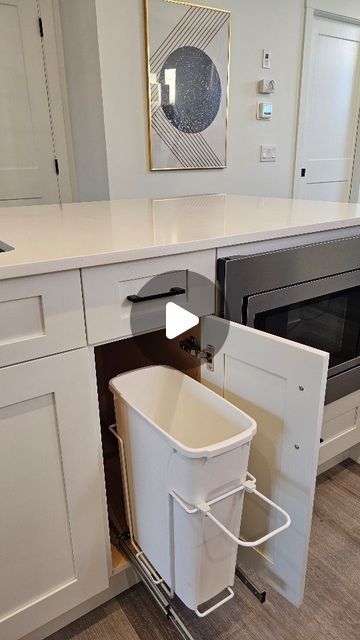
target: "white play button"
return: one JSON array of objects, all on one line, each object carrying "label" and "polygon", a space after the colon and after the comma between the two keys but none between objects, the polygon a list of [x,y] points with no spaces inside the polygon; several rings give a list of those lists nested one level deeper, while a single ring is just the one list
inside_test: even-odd
[{"label": "white play button", "polygon": [[195,326],[199,323],[199,318],[195,315],[172,302],[166,303],[166,336],[168,339],[172,339],[180,335],[189,329]]}]

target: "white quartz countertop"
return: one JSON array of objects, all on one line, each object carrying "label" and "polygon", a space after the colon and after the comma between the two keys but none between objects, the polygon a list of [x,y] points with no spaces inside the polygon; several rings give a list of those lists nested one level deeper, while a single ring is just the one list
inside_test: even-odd
[{"label": "white quartz countertop", "polygon": [[114,263],[212,248],[225,247],[250,242],[360,225],[360,205],[218,194],[167,199],[131,199],[115,201],[22,207],[0,208],[0,241],[16,248],[12,251],[0,253],[0,279]]}]

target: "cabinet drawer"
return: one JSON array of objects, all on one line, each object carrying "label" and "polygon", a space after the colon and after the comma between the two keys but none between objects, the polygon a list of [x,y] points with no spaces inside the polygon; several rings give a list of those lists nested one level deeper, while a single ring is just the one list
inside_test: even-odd
[{"label": "cabinet drawer", "polygon": [[[186,305],[191,312],[199,316],[215,313],[215,251],[203,251],[173,256],[169,256],[126,263],[83,269],[82,274],[85,312],[88,340],[90,344],[98,343],[132,335],[130,320],[131,311],[137,315],[137,334],[162,328],[164,324],[164,302],[172,300],[180,305]],[[167,291],[174,287],[185,289],[185,293],[174,298],[152,300],[139,303],[135,305],[126,298],[130,295],[137,295],[150,280],[164,273],[159,281],[154,281],[154,287],[163,290],[150,292],[155,294]],[[193,274],[198,274],[206,279],[198,278]]]},{"label": "cabinet drawer", "polygon": [[321,437],[324,440],[320,447],[319,460],[319,464],[323,463],[360,442],[360,391],[356,391],[336,401],[325,406]]},{"label": "cabinet drawer", "polygon": [[6,280],[0,282],[0,367],[80,347],[86,345],[86,339],[82,303],[81,283],[79,271],[64,272]]}]

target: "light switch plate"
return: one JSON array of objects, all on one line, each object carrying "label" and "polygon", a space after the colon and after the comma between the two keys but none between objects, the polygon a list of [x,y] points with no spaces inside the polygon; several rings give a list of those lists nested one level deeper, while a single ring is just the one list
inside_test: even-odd
[{"label": "light switch plate", "polygon": [[260,154],[260,162],[276,162],[277,152],[277,147],[276,145],[272,145],[264,144],[265,145],[261,145]]},{"label": "light switch plate", "polygon": [[262,63],[262,67],[265,69],[270,69],[271,67],[271,50],[269,49],[263,49]]},{"label": "light switch plate", "polygon": [[271,120],[273,112],[273,106],[271,102],[263,102],[261,101],[257,103],[257,109],[256,116],[258,120]]}]

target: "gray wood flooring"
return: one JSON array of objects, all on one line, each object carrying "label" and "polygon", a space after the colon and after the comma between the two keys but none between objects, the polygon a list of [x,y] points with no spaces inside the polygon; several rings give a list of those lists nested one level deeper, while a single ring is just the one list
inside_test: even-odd
[{"label": "gray wood flooring", "polygon": [[[267,602],[261,605],[240,582],[236,579],[236,596],[230,603],[204,621],[200,621],[185,609],[181,608],[181,614],[196,640],[360,640],[360,466],[348,460],[320,476],[317,485],[305,599],[303,606],[298,610],[273,591],[269,590]],[[158,609],[142,585],[137,585],[128,591],[51,636],[51,640],[178,640],[179,635]]]}]

